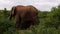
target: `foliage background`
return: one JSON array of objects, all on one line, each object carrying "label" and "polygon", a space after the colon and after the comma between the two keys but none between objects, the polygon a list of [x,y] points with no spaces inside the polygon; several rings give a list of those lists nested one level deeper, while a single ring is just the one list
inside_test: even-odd
[{"label": "foliage background", "polygon": [[[23,34],[60,34],[60,5],[56,7],[52,7],[51,11],[40,11],[39,9],[39,15],[38,13],[39,18],[38,16],[40,23],[39,21],[39,25],[37,27],[33,27],[33,26],[29,29],[31,29],[31,32],[24,31]],[[21,34],[20,31],[19,33],[15,27],[15,19],[13,18],[10,22],[8,18],[9,17],[10,11],[5,8],[3,9],[5,10],[0,10],[0,34]]]}]

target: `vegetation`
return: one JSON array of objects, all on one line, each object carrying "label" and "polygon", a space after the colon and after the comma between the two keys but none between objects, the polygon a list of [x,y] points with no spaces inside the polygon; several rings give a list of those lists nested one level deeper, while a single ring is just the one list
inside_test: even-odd
[{"label": "vegetation", "polygon": [[[23,34],[60,34],[60,5],[57,7],[52,7],[51,11],[39,11],[39,16],[38,14],[39,18],[38,16],[40,22],[38,26],[37,27],[33,27],[33,26],[29,29],[31,29],[31,32],[24,31],[24,33]],[[15,27],[15,23],[14,19],[10,21],[9,22],[8,16],[9,18],[10,11],[8,11],[5,7],[4,10],[0,10],[0,34],[19,34],[20,33],[20,34],[22,33],[18,32],[17,31]]]}]

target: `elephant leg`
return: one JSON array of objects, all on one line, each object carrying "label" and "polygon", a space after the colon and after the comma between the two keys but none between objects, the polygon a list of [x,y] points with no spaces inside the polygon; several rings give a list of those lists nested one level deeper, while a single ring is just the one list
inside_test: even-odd
[{"label": "elephant leg", "polygon": [[32,22],[34,26],[35,25],[38,25],[39,23],[39,19],[36,17],[35,17]]},{"label": "elephant leg", "polygon": [[22,27],[20,28],[25,29],[26,29],[30,27],[31,23],[30,25],[30,21],[24,21],[24,23],[22,23]]},{"label": "elephant leg", "polygon": [[21,20],[22,19],[18,16],[16,16],[16,27],[19,28],[20,28]]},{"label": "elephant leg", "polygon": [[32,21],[28,21],[26,22],[27,24],[27,28],[28,28],[32,25]]}]

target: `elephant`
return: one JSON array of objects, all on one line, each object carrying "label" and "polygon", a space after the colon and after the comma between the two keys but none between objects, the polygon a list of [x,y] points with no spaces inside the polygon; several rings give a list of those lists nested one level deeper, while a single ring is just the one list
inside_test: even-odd
[{"label": "elephant", "polygon": [[17,6],[13,6],[10,12],[9,20],[13,19],[11,18],[15,16],[16,22],[16,27],[21,29],[25,28],[26,29],[30,27],[32,25],[37,25],[39,23],[38,20],[38,11],[34,6],[30,5],[26,6],[19,5]]}]

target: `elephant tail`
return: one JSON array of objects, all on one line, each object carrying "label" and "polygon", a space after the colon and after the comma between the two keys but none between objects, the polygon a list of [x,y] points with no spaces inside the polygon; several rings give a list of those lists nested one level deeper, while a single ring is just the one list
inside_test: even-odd
[{"label": "elephant tail", "polygon": [[14,17],[16,13],[16,7],[15,6],[13,7],[12,8],[11,12]]},{"label": "elephant tail", "polygon": [[12,17],[16,15],[16,7],[14,7],[16,6],[12,7],[9,18],[10,21]]}]

